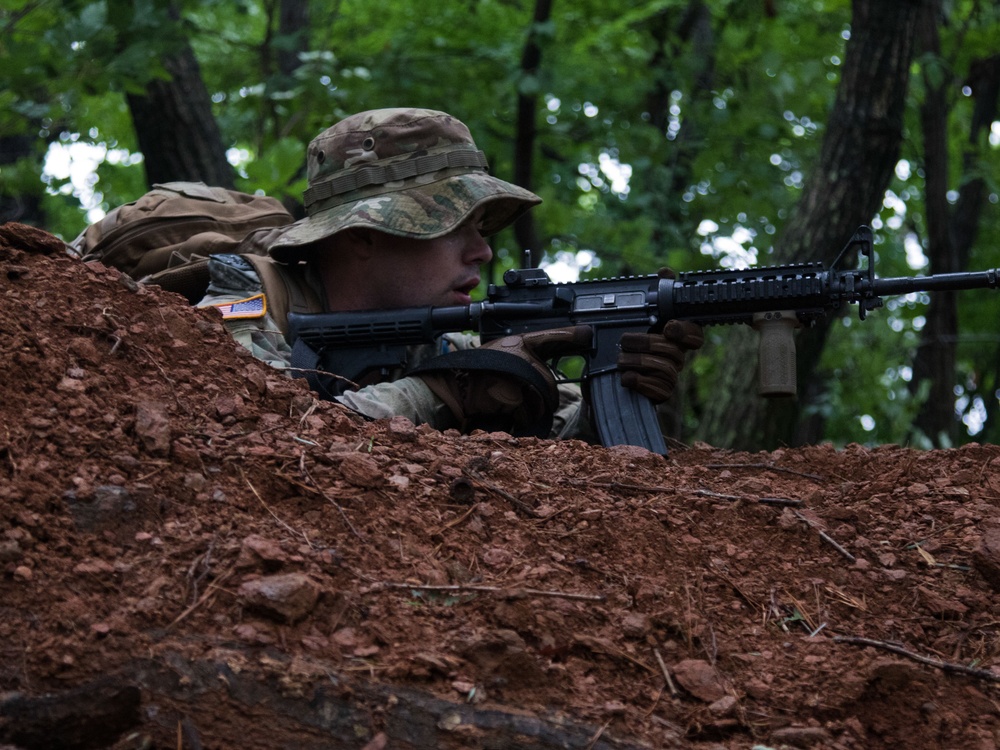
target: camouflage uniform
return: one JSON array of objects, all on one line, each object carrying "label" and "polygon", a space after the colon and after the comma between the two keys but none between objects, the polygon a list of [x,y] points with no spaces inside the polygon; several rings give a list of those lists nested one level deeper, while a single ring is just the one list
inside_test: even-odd
[{"label": "camouflage uniform", "polygon": [[[442,112],[413,109],[385,109],[352,115],[316,137],[310,144],[307,157],[308,188],[303,196],[307,217],[286,227],[267,250],[277,272],[289,278],[291,265],[305,263],[305,273],[284,281],[309,287],[314,299],[325,299],[319,279],[307,269],[318,244],[349,228],[362,227],[405,238],[432,239],[446,235],[460,226],[479,209],[483,210],[482,236],[495,234],[541,200],[533,193],[488,175],[485,155],[477,149],[465,124]],[[218,307],[232,336],[256,357],[276,367],[290,366],[290,348],[282,333],[285,326],[268,312],[267,291],[254,267],[240,256],[224,255],[210,259],[211,285],[200,305]],[[421,379],[400,375],[399,379],[355,390],[337,398],[341,403],[374,419],[399,415],[443,429],[455,426],[451,413]],[[561,405],[555,417],[553,435],[562,437],[584,435],[586,430],[579,387],[560,385]],[[449,334],[437,347],[424,347],[413,352],[411,367],[430,355],[479,345],[473,337]]]}]

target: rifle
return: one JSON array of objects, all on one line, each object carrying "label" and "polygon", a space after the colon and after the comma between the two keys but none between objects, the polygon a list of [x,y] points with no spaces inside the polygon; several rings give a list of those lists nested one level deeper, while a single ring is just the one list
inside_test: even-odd
[{"label": "rifle", "polygon": [[[508,335],[585,324],[594,330],[593,346],[585,358],[583,379],[588,385],[595,429],[603,445],[638,445],[665,456],[666,448],[652,401],[621,385],[616,365],[619,339],[624,332],[657,330],[669,319],[685,319],[704,325],[748,324],[760,332],[758,377],[761,396],[795,396],[796,388],[794,329],[811,325],[848,303],[858,303],[860,319],[883,304],[882,297],[924,291],[943,291],[998,287],[998,270],[889,278],[875,278],[872,230],[861,225],[828,270],[819,263],[680,273],[675,280],[652,275],[555,284],[540,267],[506,271],[503,285],[490,284],[485,301],[463,306],[288,315],[294,360],[305,348],[322,369],[356,382],[372,372],[383,373],[406,366],[407,346],[430,343],[447,332],[475,331],[484,342]],[[854,247],[867,261],[864,268],[839,271],[834,269]],[[326,396],[337,395],[315,378],[309,378],[312,386],[326,389]]]}]

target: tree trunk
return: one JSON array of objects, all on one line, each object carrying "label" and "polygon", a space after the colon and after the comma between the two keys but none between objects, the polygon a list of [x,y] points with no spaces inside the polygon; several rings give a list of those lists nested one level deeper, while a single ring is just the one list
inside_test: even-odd
[{"label": "tree trunk", "polygon": [[[9,190],[0,184],[0,223],[11,221],[42,227],[45,223],[41,207],[42,184],[39,180],[37,192],[29,193],[23,190]],[[27,135],[2,135],[0,139],[0,170],[13,165],[23,158],[32,157],[35,153],[35,139]]]},{"label": "tree trunk", "polygon": [[[921,108],[921,121],[924,134],[925,210],[928,235],[927,250],[931,273],[965,272],[986,196],[985,181],[980,177],[963,180],[954,210],[950,208],[948,197],[948,133],[949,93],[955,89],[957,81],[943,72],[948,67],[942,61],[935,76],[931,73],[934,69],[925,64],[924,82],[926,98]],[[924,381],[930,381],[930,390],[912,426],[938,447],[952,446],[959,440],[961,424],[955,416],[955,393],[958,328],[957,293],[950,292],[932,295],[914,362],[911,388],[915,393]],[[968,174],[975,169],[976,156],[997,112],[998,89],[1000,85],[1000,56],[974,63],[969,81],[975,100],[969,143],[963,163],[963,173]],[[940,53],[938,26],[941,0],[937,0],[925,12],[921,25],[926,54],[939,58]]]},{"label": "tree trunk", "polygon": [[[941,12],[941,0],[930,0],[924,8],[919,25],[919,36],[923,48],[924,62],[922,67],[925,98],[920,108],[925,178],[925,212],[927,231],[926,245],[931,273],[950,273],[962,270],[949,235],[949,208],[947,196],[949,172],[948,135],[949,92],[954,84],[941,57],[938,23]],[[931,381],[928,395],[913,425],[937,446],[954,444],[957,431],[953,415],[955,399],[954,390],[957,323],[957,295],[953,291],[932,295],[927,311],[926,322],[914,362],[911,388],[916,390],[923,381]]]},{"label": "tree trunk", "polygon": [[[869,222],[878,209],[898,159],[915,26],[920,3],[916,1],[853,0],[852,34],[846,48],[842,76],[816,168],[810,175],[797,207],[775,248],[775,263],[818,261],[831,264],[859,225]],[[756,337],[742,326],[722,333],[727,351],[713,391],[713,398],[705,407],[696,437],[716,445],[744,449],[772,449],[783,444],[800,444],[818,439],[816,422],[801,422],[805,400],[787,399],[764,401],[755,396],[755,378],[748,363],[756,363]],[[811,382],[828,333],[830,321],[825,321],[798,335],[798,377],[803,395],[811,399],[822,389]]]},{"label": "tree trunk", "polygon": [[[537,111],[537,87],[533,82],[527,86],[522,86],[518,93],[517,119],[514,160],[514,183],[528,190],[533,189],[533,169],[535,144],[537,133],[536,123]],[[537,27],[549,21],[551,16],[552,0],[536,0],[532,25],[521,57],[521,81],[536,78],[540,66],[542,50],[538,43]],[[543,247],[531,212],[526,212],[514,222],[515,238],[522,251],[530,250],[530,263],[534,268],[542,259]]]},{"label": "tree trunk", "polygon": [[[278,34],[283,39],[277,53],[278,73],[288,87],[294,87],[294,78],[296,70],[302,65],[300,55],[310,49],[310,25],[309,0],[280,0],[278,24]],[[302,111],[295,112],[283,122],[279,122],[276,114],[272,110],[271,114],[275,139],[278,140],[285,136],[306,114]],[[283,205],[295,219],[305,218],[304,205],[298,197],[287,195],[282,200]],[[306,173],[305,160],[295,174],[295,180],[304,177]],[[264,132],[263,125],[260,132]]]},{"label": "tree trunk", "polygon": [[277,56],[278,70],[281,74],[290,78],[294,75],[295,70],[301,65],[300,54],[308,50],[309,14],[309,5],[308,0],[281,0],[279,11],[279,35],[286,40],[279,48]]},{"label": "tree trunk", "polygon": [[234,188],[235,172],[226,159],[226,148],[211,110],[211,100],[202,79],[199,66],[191,48],[186,43],[183,48],[165,60],[165,67],[171,76],[169,80],[154,79],[146,85],[144,94],[127,96],[140,149],[143,153],[148,185],[173,181],[202,181],[209,185]]},{"label": "tree trunk", "polygon": [[[986,417],[984,430],[981,435],[977,436],[980,443],[1000,443],[1000,401],[995,397],[984,399]],[[994,349],[992,361],[987,372],[982,377],[982,389],[985,393],[994,394],[1000,389],[1000,346]]]},{"label": "tree trunk", "polygon": [[[653,202],[650,208],[655,224],[651,242],[656,247],[684,246],[693,235],[699,220],[685,217],[679,209],[678,197],[693,182],[692,165],[701,150],[706,131],[699,114],[703,112],[701,104],[712,99],[715,86],[715,39],[710,10],[702,0],[690,0],[679,17],[670,9],[661,10],[647,26],[656,46],[649,63],[650,75],[653,83],[646,100],[651,124],[662,136],[666,134],[670,120],[671,94],[676,89],[685,88],[685,112],[678,131],[668,150],[668,159],[645,178],[655,181],[645,192],[652,196]],[[684,47],[688,46],[693,78],[682,85],[676,78],[677,60],[685,55]]]},{"label": "tree trunk", "polygon": [[[688,98],[690,102],[675,138],[668,152],[668,160],[657,168],[648,170],[643,179],[649,183],[644,191],[653,198],[646,210],[655,218],[651,242],[656,247],[668,247],[683,244],[682,238],[692,238],[697,221],[682,216],[677,198],[692,181],[692,166],[702,142],[704,129],[699,119],[699,102],[711,98],[715,79],[715,40],[711,22],[711,14],[703,0],[691,0],[678,19],[669,9],[661,10],[646,26],[655,43],[654,52],[649,62],[650,76],[653,83],[646,97],[646,106],[650,116],[650,124],[662,136],[666,134],[670,121],[671,93],[682,85],[674,79],[677,60],[684,54],[681,45],[690,45],[695,75],[689,86]],[[677,439],[682,437],[685,405],[695,384],[690,368],[682,373],[680,381],[671,398],[658,408],[660,424],[665,435]]]},{"label": "tree trunk", "polygon": [[[989,147],[988,142],[992,124],[997,118],[1000,107],[1000,53],[987,58],[973,61],[966,83],[970,88],[975,101],[970,130],[969,145],[963,155],[963,171],[965,175],[978,174],[981,153]],[[971,248],[975,241],[988,192],[986,181],[981,175],[963,182],[959,191],[959,196],[952,212],[950,233],[959,258],[961,268],[967,268]]]}]

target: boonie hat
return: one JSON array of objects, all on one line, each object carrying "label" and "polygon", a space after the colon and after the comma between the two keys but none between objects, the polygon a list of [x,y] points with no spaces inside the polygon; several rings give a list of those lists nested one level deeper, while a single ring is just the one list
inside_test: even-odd
[{"label": "boonie hat", "polygon": [[270,247],[270,255],[280,261],[300,260],[308,254],[308,245],[352,227],[369,228],[406,238],[432,239],[446,234],[461,225],[477,208],[484,208],[482,235],[495,234],[542,200],[532,192],[489,175],[486,156],[477,148],[467,127],[459,120],[443,112],[425,109],[395,108],[368,111],[350,116],[312,139],[307,154],[308,187],[303,196],[307,217],[290,225]]}]

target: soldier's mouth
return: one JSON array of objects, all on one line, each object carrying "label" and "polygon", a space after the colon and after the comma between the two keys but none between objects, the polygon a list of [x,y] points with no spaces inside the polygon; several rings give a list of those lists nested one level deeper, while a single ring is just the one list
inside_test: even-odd
[{"label": "soldier's mouth", "polygon": [[479,285],[479,281],[478,277],[474,279],[471,279],[465,283],[455,287],[453,291],[458,304],[466,305],[471,303],[471,292]]}]

